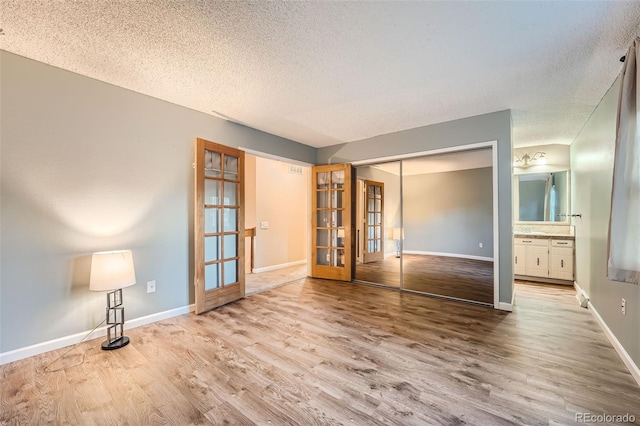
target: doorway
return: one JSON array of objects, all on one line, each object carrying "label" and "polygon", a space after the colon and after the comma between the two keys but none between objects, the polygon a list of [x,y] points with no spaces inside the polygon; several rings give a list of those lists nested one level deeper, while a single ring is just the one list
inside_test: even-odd
[{"label": "doorway", "polygon": [[269,157],[253,152],[245,154],[245,259],[245,279],[246,295],[256,294],[308,276],[308,242],[310,167],[306,165],[296,164],[284,159]]}]

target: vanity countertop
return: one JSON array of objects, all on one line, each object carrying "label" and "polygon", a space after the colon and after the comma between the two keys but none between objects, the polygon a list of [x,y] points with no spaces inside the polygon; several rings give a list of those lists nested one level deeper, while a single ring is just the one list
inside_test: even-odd
[{"label": "vanity countertop", "polygon": [[547,239],[551,239],[549,238],[560,240],[575,240],[575,236],[567,234],[540,233],[517,233],[513,233],[515,238],[524,238]]}]

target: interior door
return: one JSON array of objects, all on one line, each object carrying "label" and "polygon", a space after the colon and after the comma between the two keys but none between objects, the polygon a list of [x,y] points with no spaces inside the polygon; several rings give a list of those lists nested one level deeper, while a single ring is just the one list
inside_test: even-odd
[{"label": "interior door", "polygon": [[351,281],[354,275],[355,259],[354,243],[355,239],[353,198],[354,190],[353,172],[351,164],[339,164],[335,165],[317,166],[312,168],[312,277],[347,281]]},{"label": "interior door", "polygon": [[199,314],[244,297],[245,292],[244,237],[244,152],[239,150],[197,138],[196,142],[195,155],[194,261],[194,277],[196,313]]},{"label": "interior door", "polygon": [[365,239],[363,257],[363,263],[368,263],[383,260],[384,256],[384,183],[366,180],[364,182],[365,209]]}]

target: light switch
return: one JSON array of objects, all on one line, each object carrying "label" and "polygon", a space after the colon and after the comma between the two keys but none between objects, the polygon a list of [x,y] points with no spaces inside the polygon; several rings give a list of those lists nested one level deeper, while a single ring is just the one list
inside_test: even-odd
[{"label": "light switch", "polygon": [[267,228],[268,230],[269,225],[268,221],[261,221],[260,224],[260,229],[266,230]]}]

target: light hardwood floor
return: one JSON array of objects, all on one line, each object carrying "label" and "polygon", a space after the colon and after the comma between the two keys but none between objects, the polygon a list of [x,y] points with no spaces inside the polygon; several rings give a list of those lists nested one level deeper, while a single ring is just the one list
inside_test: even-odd
[{"label": "light hardwood floor", "polygon": [[65,350],[51,352],[0,367],[1,393],[0,424],[15,425],[41,424],[116,425],[174,424],[279,424],[430,425],[575,424],[575,413],[633,414],[640,420],[640,387],[636,384],[588,311],[579,307],[571,288],[518,283],[516,310],[510,313],[371,286],[306,279],[246,298],[201,316],[185,315],[127,331],[132,344],[114,352],[100,351],[98,340],[83,344],[50,366],[47,374],[43,368]]},{"label": "light hardwood floor", "polygon": [[264,291],[299,279],[305,278],[307,275],[307,264],[289,266],[284,268],[269,271],[247,274],[245,276],[245,294],[249,295]]},{"label": "light hardwood floor", "polygon": [[[403,254],[403,285],[405,289],[493,305],[493,262],[470,259],[440,256],[409,254]],[[356,265],[356,279],[363,281],[395,287],[400,287],[400,258],[389,257],[380,261]]]}]

